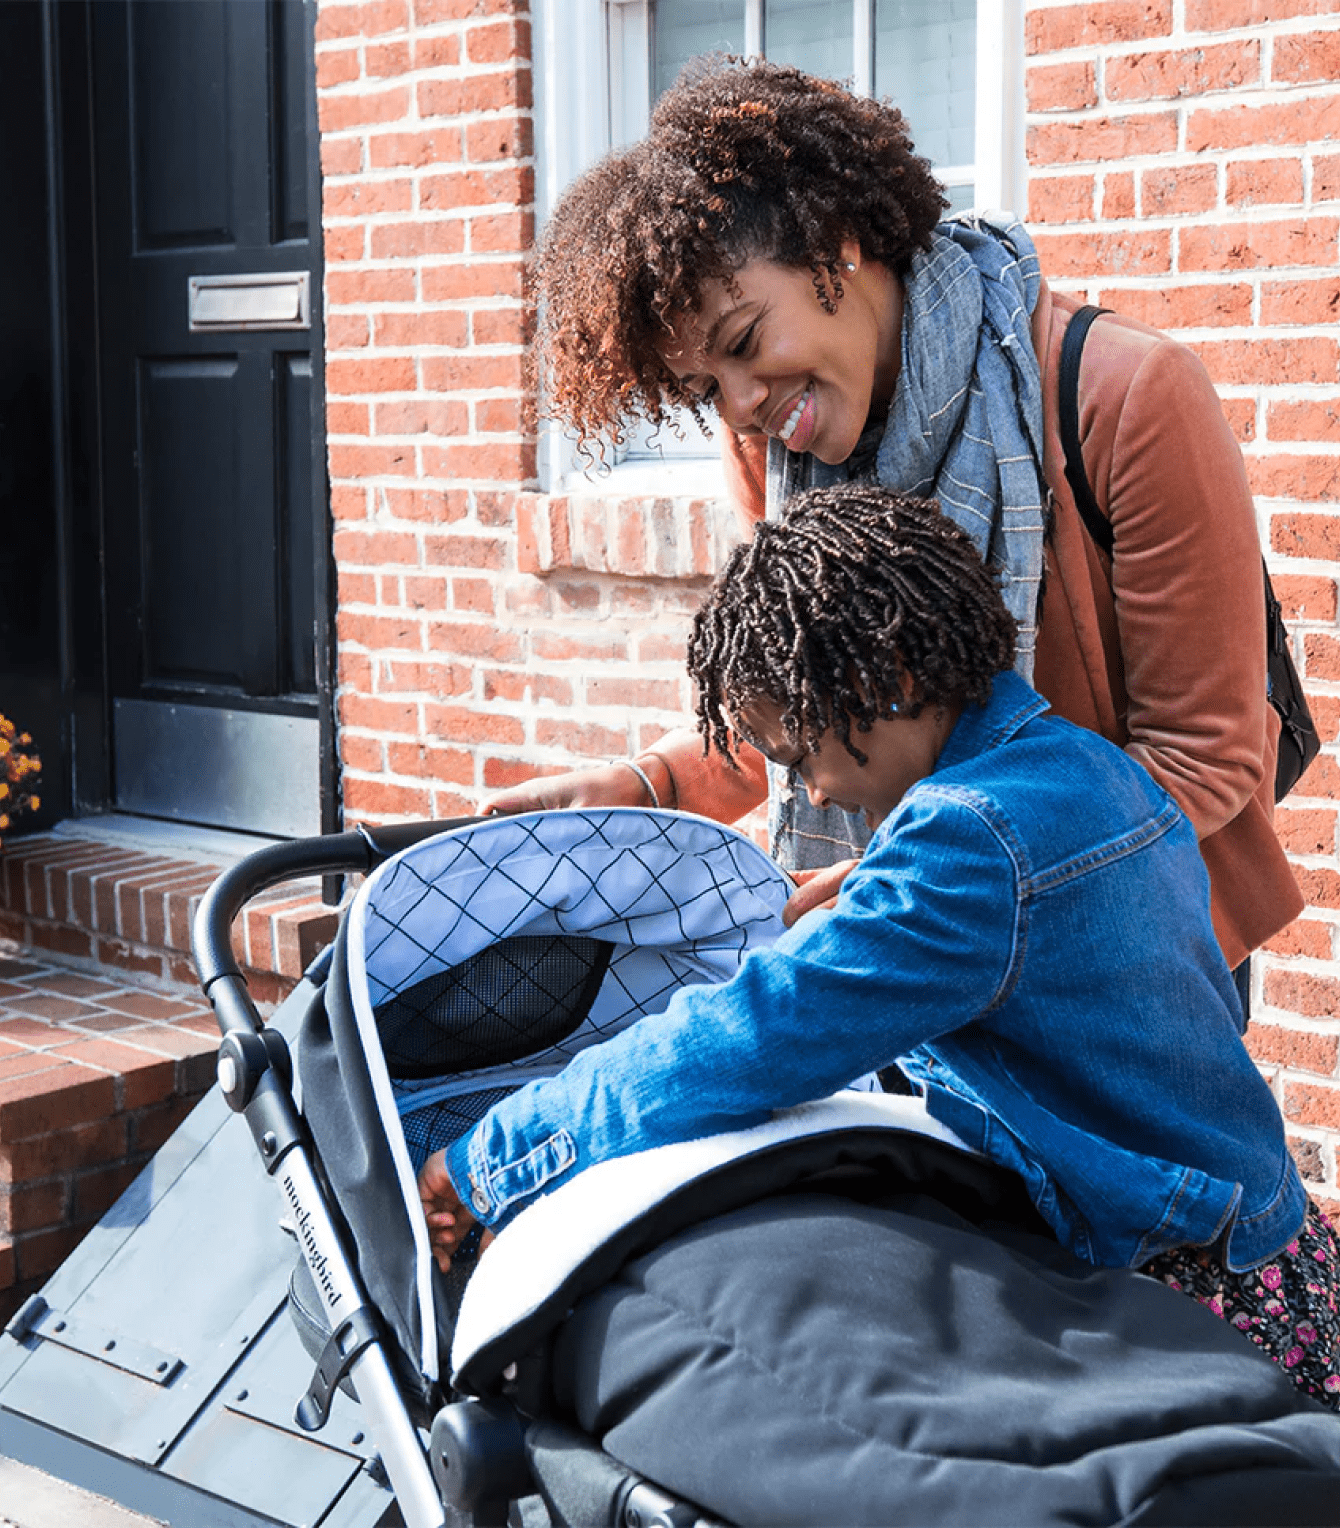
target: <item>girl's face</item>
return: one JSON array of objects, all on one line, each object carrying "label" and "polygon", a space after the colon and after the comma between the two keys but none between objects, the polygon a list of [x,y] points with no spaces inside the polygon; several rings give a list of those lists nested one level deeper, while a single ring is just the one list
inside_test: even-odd
[{"label": "girl's face", "polygon": [[772,762],[798,775],[815,807],[834,805],[848,812],[862,812],[867,826],[873,830],[891,813],[913,785],[930,774],[961,709],[960,705],[925,706],[916,717],[895,714],[876,720],[868,733],[854,733],[853,742],[868,756],[865,765],[858,762],[832,730],[823,734],[814,750],[788,738],[782,727],[782,708],[771,700],[757,699],[740,710],[736,729]]},{"label": "girl's face", "polygon": [[703,293],[700,312],[681,316],[660,354],[670,371],[704,402],[710,402],[728,427],[740,435],[764,435],[781,440],[791,451],[810,452],[831,465],[847,459],[868,422],[887,413],[899,369],[902,296],[900,283],[883,265],[863,259],[858,245],[851,243],[842,249],[842,296],[831,314],[819,302],[813,271],[753,257],[737,272],[733,287],[713,281]]}]

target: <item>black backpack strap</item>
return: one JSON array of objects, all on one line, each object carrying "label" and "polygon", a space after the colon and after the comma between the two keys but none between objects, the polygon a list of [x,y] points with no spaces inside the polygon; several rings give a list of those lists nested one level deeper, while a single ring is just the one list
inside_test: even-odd
[{"label": "black backpack strap", "polygon": [[1059,421],[1065,460],[1065,474],[1078,510],[1093,541],[1110,559],[1113,553],[1114,537],[1110,522],[1102,515],[1092,491],[1083,463],[1079,432],[1078,385],[1081,356],[1090,326],[1099,315],[1110,310],[1086,304],[1072,316],[1064,333],[1059,370]]}]

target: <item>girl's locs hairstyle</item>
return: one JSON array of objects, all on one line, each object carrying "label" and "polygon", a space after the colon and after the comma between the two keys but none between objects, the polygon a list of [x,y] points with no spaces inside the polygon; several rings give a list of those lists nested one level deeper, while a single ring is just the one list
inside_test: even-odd
[{"label": "girl's locs hairstyle", "polygon": [[947,203],[927,161],[916,155],[900,111],[788,66],[720,57],[691,65],[655,106],[648,139],[601,162],[569,187],[551,217],[532,271],[540,312],[536,356],[549,387],[546,411],[567,423],[585,447],[620,439],[622,425],[637,414],[663,425],[673,407],[697,408],[658,355],[676,318],[699,310],[701,293],[712,279],[731,284],[739,267],[757,257],[813,271],[817,301],[831,310],[842,295],[841,248],[848,239],[858,242],[864,256],[904,275],[916,250],[925,248]]},{"label": "girl's locs hairstyle", "polygon": [[[755,700],[776,704],[787,739],[811,749],[830,728],[860,763],[866,758],[852,739],[897,704],[901,715],[916,715],[925,704],[986,701],[994,677],[1014,662],[1015,624],[969,536],[928,501],[913,499],[870,484],[850,483],[801,493],[791,501],[781,521],[757,524],[751,542],[735,548],[694,620],[688,651],[688,669],[698,688],[698,725],[706,746],[732,757],[732,719]],[[911,695],[904,701],[904,678],[911,680]]]}]

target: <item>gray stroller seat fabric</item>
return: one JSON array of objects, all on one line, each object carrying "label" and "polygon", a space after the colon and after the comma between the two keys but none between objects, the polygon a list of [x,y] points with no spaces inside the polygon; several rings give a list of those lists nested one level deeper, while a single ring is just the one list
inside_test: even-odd
[{"label": "gray stroller seat fabric", "polygon": [[935,1197],[887,1192],[868,1204],[799,1187],[691,1228],[630,1261],[578,1304],[555,1338],[551,1371],[559,1408],[613,1456],[734,1524],[836,1523],[948,1528],[1149,1525],[1318,1525],[1340,1521],[1340,1422],[1305,1397],[1239,1333],[1185,1296],[1137,1273],[1082,1266],[1051,1241],[989,1220],[972,1223]]}]

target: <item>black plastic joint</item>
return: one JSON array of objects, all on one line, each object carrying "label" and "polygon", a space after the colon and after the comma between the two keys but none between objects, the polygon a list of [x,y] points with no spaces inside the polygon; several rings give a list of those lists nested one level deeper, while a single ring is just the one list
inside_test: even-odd
[{"label": "black plastic joint", "polygon": [[258,1082],[256,1089],[245,1109],[245,1116],[267,1172],[273,1174],[289,1150],[307,1144],[307,1137],[294,1107],[287,1083],[282,1083],[269,1071]]},{"label": "black plastic joint", "polygon": [[430,1465],[444,1502],[462,1511],[473,1512],[475,1521],[488,1516],[495,1505],[505,1503],[535,1490],[521,1419],[509,1403],[493,1398],[452,1403],[442,1408],[434,1419],[431,1432]]},{"label": "black plastic joint", "polygon": [[221,1092],[233,1112],[242,1112],[250,1102],[261,1079],[272,1065],[271,1055],[263,1034],[245,1030],[234,1030],[223,1037],[216,1064],[216,1074]]},{"label": "black plastic joint", "polygon": [[39,1294],[34,1294],[17,1310],[3,1329],[6,1334],[20,1342],[28,1336],[49,1308],[45,1299]]},{"label": "black plastic joint", "polygon": [[307,1432],[320,1430],[328,1419],[335,1390],[358,1357],[380,1338],[371,1311],[361,1306],[337,1327],[325,1344],[307,1392],[298,1403],[295,1413],[296,1423]]}]

